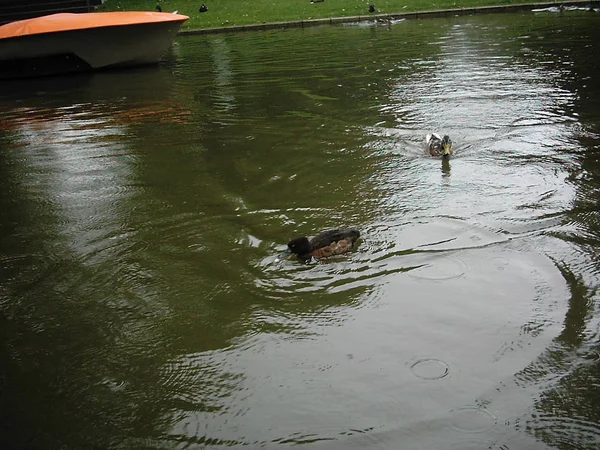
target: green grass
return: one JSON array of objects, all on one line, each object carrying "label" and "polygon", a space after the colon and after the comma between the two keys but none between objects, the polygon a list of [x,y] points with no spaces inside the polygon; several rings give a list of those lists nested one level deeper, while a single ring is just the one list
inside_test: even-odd
[{"label": "green grass", "polygon": [[[196,29],[277,22],[307,20],[324,18],[369,15],[368,7],[371,2],[376,6],[378,14],[386,14],[466,7],[534,3],[532,0],[375,0],[326,0],[320,3],[311,3],[307,0],[158,0],[109,0],[99,9],[104,11],[127,10],[149,10],[154,11],[157,4],[161,6],[164,12],[172,12],[176,10],[181,14],[187,15],[191,18],[183,25],[182,29]],[[202,3],[206,4],[209,10],[203,14],[198,11]]]}]

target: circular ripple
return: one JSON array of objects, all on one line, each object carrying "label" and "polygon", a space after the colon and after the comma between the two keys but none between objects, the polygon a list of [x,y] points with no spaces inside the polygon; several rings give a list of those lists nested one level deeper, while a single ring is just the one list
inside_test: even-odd
[{"label": "circular ripple", "polygon": [[409,272],[409,275],[415,278],[429,280],[446,280],[460,277],[466,273],[469,267],[467,263],[461,259],[451,256],[440,256],[434,260],[425,264],[422,266]]},{"label": "circular ripple", "polygon": [[127,387],[127,383],[126,382],[122,380],[118,381],[116,380],[106,379],[99,383],[105,386],[109,389],[114,392],[118,392],[123,390]]},{"label": "circular ripple", "polygon": [[491,412],[486,409],[475,406],[468,406],[460,408],[449,411],[451,412],[450,424],[452,428],[458,431],[469,433],[475,433],[487,431],[493,427],[496,423],[497,419]]},{"label": "circular ripple", "polygon": [[455,438],[458,442],[452,442],[445,444],[445,450],[480,450],[484,449],[503,450],[509,450],[509,447],[505,446],[495,446],[495,442],[485,435],[478,438],[474,437],[461,435],[462,437],[457,439]]},{"label": "circular ripple", "polygon": [[413,374],[419,378],[427,380],[435,380],[444,378],[449,374],[450,370],[448,365],[444,362],[440,360],[431,358],[421,359],[412,364],[410,368]]}]

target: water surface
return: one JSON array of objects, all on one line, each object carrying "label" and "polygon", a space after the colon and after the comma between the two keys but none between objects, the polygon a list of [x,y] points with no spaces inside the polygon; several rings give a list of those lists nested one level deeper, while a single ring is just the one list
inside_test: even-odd
[{"label": "water surface", "polygon": [[[179,38],[160,67],[4,83],[0,86],[0,400],[2,448],[111,448],[118,449],[289,448],[300,444],[319,449],[594,449],[600,445],[598,270],[600,148],[598,14],[568,11],[452,18]],[[363,234],[352,254],[309,264],[276,258],[289,239],[338,225],[358,227]],[[457,153],[447,164],[423,154],[422,137],[433,130],[451,135]]]}]

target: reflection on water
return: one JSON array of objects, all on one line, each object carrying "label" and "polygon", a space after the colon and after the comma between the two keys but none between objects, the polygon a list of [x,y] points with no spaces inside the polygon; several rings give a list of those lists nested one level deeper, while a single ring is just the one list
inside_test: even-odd
[{"label": "reflection on water", "polygon": [[[599,149],[598,76],[593,57],[599,40],[595,16],[577,11],[419,21],[179,38],[170,57],[158,68],[6,83],[0,87],[0,361],[2,440],[17,448],[272,448],[308,444],[311,448],[592,449],[600,443],[600,411],[596,397],[600,364],[597,314]],[[348,255],[310,264],[276,258],[290,238],[339,225],[358,226],[362,235],[357,249]],[[431,130],[450,134],[457,153],[449,162],[425,156],[421,140]]]}]

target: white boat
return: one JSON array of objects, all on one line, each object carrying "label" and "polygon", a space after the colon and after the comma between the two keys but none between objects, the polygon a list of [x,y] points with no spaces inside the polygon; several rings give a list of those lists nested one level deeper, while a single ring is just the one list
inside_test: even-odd
[{"label": "white boat", "polygon": [[47,75],[107,68],[132,66],[157,63],[166,52],[187,16],[171,13],[124,11],[120,12],[62,13],[8,23],[0,27],[0,78],[16,78]]}]

